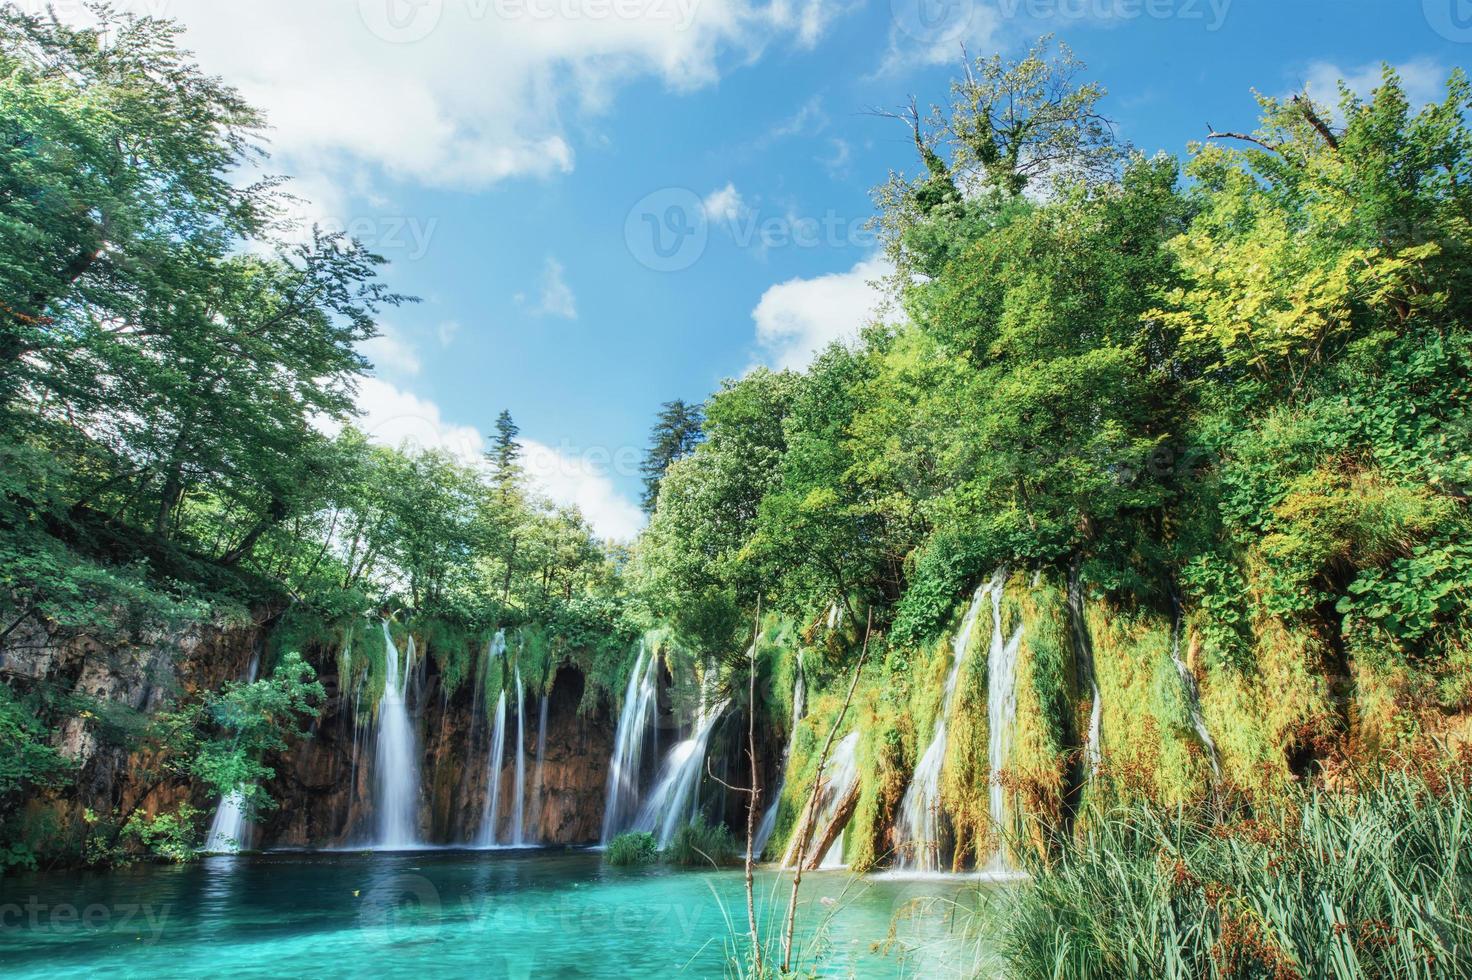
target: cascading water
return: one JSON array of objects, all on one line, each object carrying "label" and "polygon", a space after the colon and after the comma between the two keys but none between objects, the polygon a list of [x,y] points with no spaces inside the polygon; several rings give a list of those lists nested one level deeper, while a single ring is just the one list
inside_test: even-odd
[{"label": "cascading water", "polygon": [[899,857],[896,864],[904,870],[933,871],[940,869],[940,781],[947,745],[949,725],[961,670],[965,662],[970,639],[984,602],[989,595],[1001,590],[1001,575],[977,589],[952,644],[952,658],[942,701],[931,741],[917,765],[909,786],[901,802],[896,834]]},{"label": "cascading water", "polygon": [[[224,854],[237,852],[247,844],[247,805],[244,793],[237,789],[223,797],[215,812],[203,850],[209,854]],[[254,683],[258,676],[259,664],[259,652],[253,652],[247,669],[246,683]]]},{"label": "cascading water", "polygon": [[1078,568],[1071,568],[1068,582],[1067,597],[1071,620],[1070,624],[1078,675],[1088,681],[1091,688],[1092,703],[1084,755],[1088,776],[1090,780],[1097,774],[1103,758],[1102,733],[1102,694],[1097,675],[1084,607],[1083,590]]},{"label": "cascading water", "polygon": [[538,732],[536,744],[536,762],[533,781],[532,798],[535,808],[534,826],[540,827],[544,805],[544,769],[549,699],[545,691],[540,698]]},{"label": "cascading water", "polygon": [[679,828],[694,819],[698,804],[697,790],[704,767],[709,738],[728,705],[724,702],[711,706],[704,696],[692,735],[669,750],[654,787],[640,810],[633,829],[654,832],[661,848],[669,846]]},{"label": "cascading water", "polygon": [[517,846],[524,846],[525,770],[525,700],[523,684],[518,665],[515,671],[515,676],[517,703],[517,752],[515,764],[515,785],[514,808],[512,819],[512,845]]},{"label": "cascading water", "polygon": [[1182,629],[1182,616],[1177,601],[1172,628],[1171,657],[1181,682],[1183,693],[1195,732],[1207,754],[1215,783],[1221,783],[1220,761],[1217,748],[1205,721],[1201,708],[1199,688],[1194,674],[1180,654],[1180,640]]},{"label": "cascading water", "polygon": [[796,665],[792,698],[792,710],[787,743],[784,749],[779,780],[757,830],[753,843],[753,854],[761,855],[775,830],[782,794],[784,790],[787,766],[790,759],[792,742],[799,724],[805,715],[806,690],[805,667],[802,651],[797,650]]},{"label": "cascading water", "polygon": [[488,763],[488,782],[487,797],[477,844],[484,847],[493,847],[499,844],[496,827],[499,810],[499,799],[501,776],[504,760],[507,701],[506,692],[503,688],[498,698],[490,753]]},{"label": "cascading water", "polygon": [[393,641],[388,621],[383,620],[383,629],[385,644],[385,686],[378,708],[378,726],[375,761],[377,828],[376,847],[389,850],[413,847],[419,843],[417,824],[419,785],[417,740],[408,709],[406,693],[409,677],[414,668],[414,643],[411,635],[401,675],[399,651]]},{"label": "cascading water", "polygon": [[[1016,665],[1023,635],[1021,626],[1010,639],[1004,639],[1001,608],[1004,594],[1005,572],[999,572],[990,589],[993,607],[993,632],[988,662],[988,705],[990,782],[989,815],[993,827],[999,834],[1005,829],[1006,801],[1001,776],[1010,752],[1016,713]],[[1005,843],[1000,843],[988,869],[995,872],[1005,871],[1008,866]]]},{"label": "cascading water", "polygon": [[[812,846],[837,815],[840,807],[852,791],[859,778],[857,763],[858,731],[854,731],[836,744],[832,750],[822,773],[822,780],[809,832],[808,846]],[[843,850],[844,834],[840,833],[825,853],[819,866],[826,869],[843,867]],[[794,834],[782,862],[784,868],[794,867],[798,860],[795,850],[799,835]]]},{"label": "cascading water", "polygon": [[601,840],[605,846],[624,827],[638,802],[640,773],[646,736],[653,721],[656,702],[659,657],[641,641],[639,653],[629,679],[616,733],[614,750],[610,763]]}]

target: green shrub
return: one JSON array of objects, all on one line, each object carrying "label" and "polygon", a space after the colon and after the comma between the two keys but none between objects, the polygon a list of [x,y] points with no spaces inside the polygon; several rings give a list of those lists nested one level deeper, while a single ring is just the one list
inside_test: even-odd
[{"label": "green shrub", "polygon": [[723,824],[711,825],[701,816],[677,831],[673,840],[663,855],[665,861],[671,864],[688,867],[729,864],[736,860],[738,849],[730,830]]},{"label": "green shrub", "polygon": [[656,837],[650,832],[632,831],[617,836],[609,843],[605,856],[606,862],[613,866],[625,867],[647,865],[657,860],[659,855]]}]

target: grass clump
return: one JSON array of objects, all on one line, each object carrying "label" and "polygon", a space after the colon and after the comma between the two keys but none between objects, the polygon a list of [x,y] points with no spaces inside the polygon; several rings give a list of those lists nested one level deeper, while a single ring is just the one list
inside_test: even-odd
[{"label": "grass clump", "polygon": [[724,865],[734,863],[738,853],[737,845],[731,832],[724,824],[709,824],[703,816],[698,816],[695,820],[679,829],[663,854],[665,862],[676,866],[691,867],[710,865]]},{"label": "grass clump", "polygon": [[605,856],[607,863],[613,866],[628,867],[648,865],[655,862],[659,856],[657,841],[653,833],[638,831],[632,831],[617,835],[609,844]]},{"label": "grass clump", "polygon": [[1051,861],[1031,859],[1032,880],[1007,898],[1001,940],[1010,976],[1021,980],[1063,977],[1312,978],[1465,976],[1472,967],[1472,872],[1461,858],[1472,813],[1472,754],[1464,750],[1458,758],[1428,760],[1331,788],[1320,786],[1223,811],[1188,805],[1122,804],[1093,813],[1081,838]]}]

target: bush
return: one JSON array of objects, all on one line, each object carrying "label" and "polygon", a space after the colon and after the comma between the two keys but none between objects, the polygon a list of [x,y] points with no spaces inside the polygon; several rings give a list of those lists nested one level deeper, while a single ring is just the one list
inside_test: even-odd
[{"label": "bush", "polygon": [[650,864],[657,860],[659,855],[656,838],[653,833],[634,831],[618,835],[609,843],[605,856],[607,863],[613,866],[638,866]]},{"label": "bush", "polygon": [[730,830],[723,824],[709,825],[702,815],[689,824],[679,829],[669,847],[664,852],[664,860],[671,864],[688,867],[729,864],[735,862],[738,851]]}]

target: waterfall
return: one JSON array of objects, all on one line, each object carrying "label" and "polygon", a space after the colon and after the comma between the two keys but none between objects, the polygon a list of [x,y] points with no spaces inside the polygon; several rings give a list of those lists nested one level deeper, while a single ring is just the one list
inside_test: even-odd
[{"label": "waterfall", "polygon": [[498,698],[490,753],[488,761],[487,798],[477,844],[486,847],[497,846],[496,822],[499,809],[499,794],[504,757],[507,702],[506,692],[503,687]]},{"label": "waterfall", "polygon": [[[1016,668],[1023,632],[1020,626],[1010,640],[1004,639],[1001,610],[1006,572],[999,572],[990,590],[993,608],[993,630],[988,662],[988,706],[990,782],[989,811],[990,821],[999,835],[1005,828],[1006,806],[1005,794],[1000,778],[1010,752],[1016,713]],[[1007,867],[1005,841],[1000,841],[991,862],[991,871],[1004,871]]]},{"label": "waterfall", "polygon": [[947,746],[949,725],[961,670],[965,662],[971,636],[986,597],[1000,593],[1002,579],[1000,574],[989,584],[978,587],[952,644],[951,663],[932,738],[917,766],[902,801],[895,835],[898,848],[898,865],[907,870],[934,871],[940,869],[940,780]]},{"label": "waterfall", "polygon": [[702,694],[702,702],[696,724],[691,735],[671,749],[661,769],[654,788],[640,809],[633,826],[637,830],[654,832],[661,848],[668,846],[679,829],[693,819],[698,808],[698,787],[704,768],[708,742],[727,705],[723,702],[712,707]]},{"label": "waterfall", "polygon": [[1098,680],[1084,607],[1083,592],[1077,563],[1069,572],[1067,599],[1071,621],[1071,632],[1078,675],[1090,685],[1092,702],[1084,755],[1088,778],[1092,779],[1097,774],[1103,758],[1102,735],[1102,693]]},{"label": "waterfall", "polygon": [[799,648],[796,657],[796,667],[792,700],[792,709],[787,742],[783,752],[780,774],[776,789],[757,829],[753,844],[753,855],[761,855],[775,830],[782,794],[784,790],[787,766],[790,759],[792,742],[798,726],[805,714],[806,691],[805,666],[802,652]]},{"label": "waterfall", "polygon": [[[824,832],[837,815],[839,808],[852,791],[859,777],[857,763],[858,731],[853,731],[835,745],[825,765],[809,832],[810,845]],[[843,867],[843,843],[844,833],[840,833],[823,857],[819,867],[827,869]],[[799,837],[795,832],[782,862],[784,868],[793,867],[797,861],[795,849]]]},{"label": "waterfall", "polygon": [[659,658],[641,641],[638,657],[630,674],[616,733],[614,750],[609,769],[601,841],[605,845],[624,827],[630,813],[637,802],[643,750],[647,730],[653,721],[656,701]]},{"label": "waterfall", "polygon": [[413,847],[418,843],[417,818],[419,789],[418,750],[406,698],[409,674],[413,671],[415,650],[412,635],[407,646],[407,655],[401,676],[398,650],[392,638],[387,619],[382,624],[385,643],[385,686],[378,708],[378,728],[375,761],[375,772],[377,823],[377,848],[389,850]]},{"label": "waterfall", "polygon": [[1215,782],[1220,784],[1221,778],[1220,762],[1217,748],[1204,719],[1201,708],[1199,688],[1195,676],[1180,654],[1180,640],[1182,629],[1182,615],[1178,602],[1173,598],[1175,613],[1172,628],[1171,657],[1181,682],[1183,694],[1188,708],[1194,730],[1207,754]]},{"label": "waterfall", "polygon": [[[236,853],[247,843],[247,802],[242,790],[234,789],[222,798],[214,815],[203,850],[204,853],[215,854]],[[246,675],[246,683],[255,683],[259,669],[259,651],[254,651],[249,662]]]},{"label": "waterfall", "polygon": [[533,781],[532,798],[535,809],[534,829],[539,831],[544,809],[543,793],[544,789],[544,769],[549,698],[545,691],[540,698],[538,732],[536,746],[536,762]]},{"label": "waterfall", "polygon": [[515,678],[517,697],[517,752],[515,764],[515,790],[512,829],[512,843],[515,847],[524,845],[525,772],[525,701],[523,684],[518,665],[515,670]]}]

